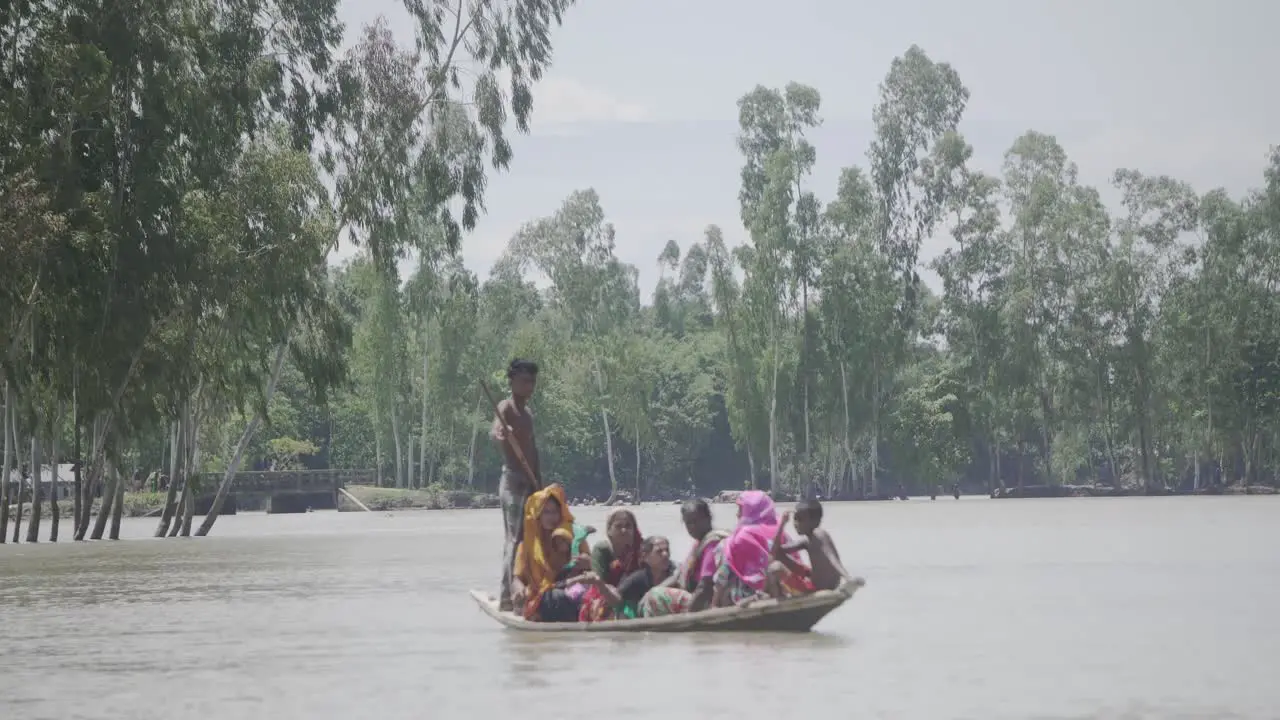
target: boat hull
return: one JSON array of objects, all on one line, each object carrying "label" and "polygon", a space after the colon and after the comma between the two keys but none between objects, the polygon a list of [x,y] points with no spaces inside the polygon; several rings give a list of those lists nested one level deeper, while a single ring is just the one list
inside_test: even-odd
[{"label": "boat hull", "polygon": [[515,614],[501,611],[495,598],[475,589],[469,594],[484,613],[507,628],[530,632],[808,632],[827,615],[850,599],[865,583],[859,578],[837,590],[816,592],[808,595],[780,600],[761,600],[742,607],[715,608],[694,613],[681,613],[659,617],[601,621],[588,623],[546,623],[529,621]]}]

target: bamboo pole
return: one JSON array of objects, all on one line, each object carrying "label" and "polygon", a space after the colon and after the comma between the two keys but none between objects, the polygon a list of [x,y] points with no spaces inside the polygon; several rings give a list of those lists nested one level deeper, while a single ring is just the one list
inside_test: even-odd
[{"label": "bamboo pole", "polygon": [[352,494],[344,488],[338,487],[337,491],[350,500],[365,512],[372,512],[370,509]]}]

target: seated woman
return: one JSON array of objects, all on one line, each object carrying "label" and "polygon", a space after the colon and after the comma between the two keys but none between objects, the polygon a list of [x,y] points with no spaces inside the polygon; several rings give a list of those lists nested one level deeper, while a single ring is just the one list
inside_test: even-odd
[{"label": "seated woman", "polygon": [[591,557],[592,581],[580,605],[579,620],[585,622],[614,619],[617,615],[616,595],[608,592],[609,586],[615,590],[625,577],[641,568],[641,545],[643,541],[633,513],[625,509],[619,509],[610,514],[606,522],[606,537],[592,548]]},{"label": "seated woman", "polygon": [[526,502],[524,514],[522,541],[517,548],[512,584],[512,600],[525,619],[546,622],[572,622],[578,620],[579,600],[566,584],[574,573],[572,560],[573,518],[565,502],[563,489],[556,483],[530,495]]},{"label": "seated woman", "polygon": [[669,541],[663,536],[649,536],[640,545],[641,568],[625,576],[616,586],[606,582],[593,572],[577,579],[594,587],[601,604],[613,612],[607,619],[633,619],[639,617],[657,617],[687,611],[692,603],[692,594],[680,588],[668,585],[664,582],[675,575],[676,567],[670,558]]},{"label": "seated woman", "polygon": [[685,560],[674,576],[662,584],[683,589],[691,594],[692,600],[688,612],[695,612],[709,607],[713,592],[713,582],[716,566],[715,550],[721,541],[728,536],[726,532],[714,529],[710,507],[704,499],[694,499],[685,502],[681,509],[682,521],[694,544]]},{"label": "seated woman", "polygon": [[635,607],[633,614],[642,617],[657,617],[691,611],[694,595],[680,586],[669,584],[669,580],[678,576],[677,568],[670,558],[669,540],[662,536],[649,536],[642,545],[642,555],[644,567],[625,578],[618,588],[624,607]]},{"label": "seated woman", "polygon": [[[814,589],[811,582],[802,574],[788,571],[782,563],[774,562],[771,555],[772,543],[778,532],[779,521],[774,503],[768,495],[760,491],[745,491],[738,498],[738,525],[729,537],[720,543],[715,550],[717,567],[713,581],[713,608],[741,604],[760,595],[780,597],[809,592]],[[787,559],[798,566],[802,565],[797,553]],[[784,542],[790,543],[790,539],[783,533]]]}]

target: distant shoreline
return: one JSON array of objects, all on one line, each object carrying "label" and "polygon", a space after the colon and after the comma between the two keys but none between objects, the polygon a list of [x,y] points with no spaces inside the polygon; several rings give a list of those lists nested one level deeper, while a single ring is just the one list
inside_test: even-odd
[{"label": "distant shoreline", "polygon": [[1272,495],[1280,493],[1276,488],[1264,485],[1248,486],[1233,485],[1229,486],[1214,486],[1192,491],[1164,490],[1160,491],[1151,491],[1141,488],[1116,488],[1107,486],[1075,485],[1049,486],[1039,485],[1020,488],[1009,488],[991,495],[992,499],[1026,499],[1096,497],[1130,497],[1223,496]]},{"label": "distant shoreline", "polygon": [[[463,490],[416,490],[354,485],[345,488],[372,512],[419,510],[495,509],[501,506],[497,495]],[[1233,486],[1206,488],[1196,491],[1172,491],[1149,493],[1139,489],[1121,489],[1093,486],[1026,486],[1022,489],[1010,488],[1004,493],[990,496],[980,493],[965,493],[960,497],[988,497],[992,499],[1040,499],[1101,498],[1262,496],[1280,495],[1280,490],[1269,486]],[[123,518],[156,517],[163,509],[165,493],[125,493]],[[901,498],[881,496],[866,498],[824,498],[823,503],[889,502]],[[741,491],[723,491],[707,501],[713,504],[722,505],[733,504]],[[363,512],[360,508],[348,498],[339,496],[337,512]],[[64,499],[59,501],[60,517],[70,517],[74,501]],[[641,504],[662,505],[679,505],[683,500],[648,500]],[[631,503],[616,503],[612,506],[600,503],[574,505],[579,507],[629,507]],[[780,493],[777,503],[795,503],[795,495]],[[47,520],[51,515],[51,504],[46,500],[42,505],[42,515]],[[23,503],[23,519],[30,517],[31,503]],[[930,495],[909,495],[907,500],[929,500]],[[90,516],[97,516],[101,502],[96,498]],[[938,493],[937,500],[952,499],[951,493]],[[17,508],[11,504],[11,513]]]},{"label": "distant shoreline", "polygon": [[[1175,491],[1149,492],[1140,488],[1115,488],[1107,486],[1092,486],[1076,485],[1054,486],[1037,485],[1020,488],[1008,488],[995,494],[977,493],[962,493],[960,497],[986,497],[992,499],[1062,499],[1092,497],[1099,498],[1144,497],[1177,497],[1278,495],[1280,490],[1269,486],[1221,486],[1201,489],[1197,491]],[[822,498],[823,503],[885,502],[899,500],[931,499],[929,494],[916,494],[903,497],[886,495],[858,498]],[[714,504],[733,504],[742,491],[723,491],[709,500]],[[776,502],[794,502],[797,498],[789,494],[782,494],[782,498],[774,495]],[[939,492],[936,497],[940,499],[953,498],[952,492]]]}]

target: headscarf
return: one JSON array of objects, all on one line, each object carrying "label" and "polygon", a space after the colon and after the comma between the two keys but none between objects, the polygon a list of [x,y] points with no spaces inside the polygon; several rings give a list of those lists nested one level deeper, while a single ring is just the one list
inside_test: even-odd
[{"label": "headscarf", "polygon": [[738,527],[749,526],[771,526],[776,529],[778,518],[774,502],[767,493],[757,490],[749,490],[741,493],[737,500],[740,510],[738,522]]},{"label": "headscarf", "polygon": [[[549,544],[546,552],[549,566],[559,568],[565,567],[572,561],[574,533],[562,526],[553,530],[549,538]],[[568,549],[562,552],[557,550],[555,541],[557,538],[562,539]]]},{"label": "headscarf", "polygon": [[[763,590],[766,583],[766,573],[771,560],[771,547],[778,528],[778,517],[773,500],[763,491],[744,491],[737,500],[740,510],[738,526],[724,543],[725,557],[731,569],[743,583],[757,591]],[[789,542],[790,538],[784,535],[783,542]]]},{"label": "headscarf", "polygon": [[610,513],[606,522],[606,529],[612,526],[614,519],[623,514],[627,515],[632,521],[632,538],[628,549],[621,555],[615,552],[613,559],[606,571],[606,582],[615,585],[628,574],[641,568],[642,562],[641,548],[643,543],[643,536],[640,531],[634,513],[624,508],[619,508]]},{"label": "headscarf", "polygon": [[[569,509],[563,489],[559,484],[552,484],[530,495],[525,504],[522,541],[516,558],[515,573],[526,585],[527,595],[523,616],[527,619],[536,619],[542,595],[554,586],[559,571],[569,559],[553,557],[551,538],[555,535],[561,535],[572,541],[573,535],[573,517]],[[558,527],[549,532],[542,528],[540,517],[547,502],[553,499],[557,501],[561,509],[561,521]]]}]

